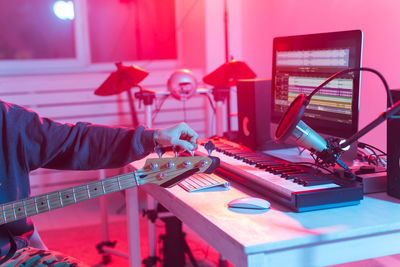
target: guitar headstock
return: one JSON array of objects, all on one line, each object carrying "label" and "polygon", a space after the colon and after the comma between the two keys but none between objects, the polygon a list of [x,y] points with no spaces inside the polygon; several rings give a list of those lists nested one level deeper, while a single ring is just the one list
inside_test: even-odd
[{"label": "guitar headstock", "polygon": [[188,177],[196,173],[212,173],[219,166],[220,160],[219,158],[210,156],[189,156],[187,157],[154,158],[147,159],[143,168],[136,172],[137,180],[139,185],[147,183],[153,183],[158,184],[163,187],[171,187]]}]

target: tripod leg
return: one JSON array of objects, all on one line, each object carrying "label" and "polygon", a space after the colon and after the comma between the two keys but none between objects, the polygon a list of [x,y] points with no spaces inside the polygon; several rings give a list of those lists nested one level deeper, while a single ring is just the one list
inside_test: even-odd
[{"label": "tripod leg", "polygon": [[226,259],[220,254],[219,255],[220,258],[219,259],[218,267],[227,267],[227,263],[228,264]]},{"label": "tripod leg", "polygon": [[182,233],[183,235],[183,241],[184,249],[189,258],[190,262],[192,263],[193,267],[198,267],[198,265],[190,249],[184,236],[186,234]]}]

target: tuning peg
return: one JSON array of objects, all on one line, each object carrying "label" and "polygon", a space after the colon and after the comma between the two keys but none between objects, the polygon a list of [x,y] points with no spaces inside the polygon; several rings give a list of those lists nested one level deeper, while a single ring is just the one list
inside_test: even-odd
[{"label": "tuning peg", "polygon": [[159,166],[157,162],[151,162],[150,167],[152,170],[156,170],[160,167]]},{"label": "tuning peg", "polygon": [[210,156],[212,152],[215,148],[215,145],[214,144],[210,139],[204,146],[207,151],[209,156]]},{"label": "tuning peg", "polygon": [[177,146],[173,146],[172,149],[175,155],[175,157],[178,157],[179,147]]},{"label": "tuning peg", "polygon": [[163,147],[157,145],[154,149],[154,152],[159,156],[157,157],[161,158],[165,151],[161,148]]}]

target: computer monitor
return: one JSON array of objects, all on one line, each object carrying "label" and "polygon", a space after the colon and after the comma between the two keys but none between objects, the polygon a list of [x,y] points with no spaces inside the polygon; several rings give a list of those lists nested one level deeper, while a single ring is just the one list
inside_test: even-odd
[{"label": "computer monitor", "polygon": [[[278,123],[291,102],[300,93],[309,94],[320,84],[333,74],[344,69],[361,67],[362,34],[360,30],[347,31],[280,37],[274,38],[273,45],[272,90],[271,122]],[[360,72],[353,72],[341,76],[333,80],[314,95],[303,116],[302,120],[318,133],[343,138],[347,138],[356,133],[358,129],[360,83]]]}]

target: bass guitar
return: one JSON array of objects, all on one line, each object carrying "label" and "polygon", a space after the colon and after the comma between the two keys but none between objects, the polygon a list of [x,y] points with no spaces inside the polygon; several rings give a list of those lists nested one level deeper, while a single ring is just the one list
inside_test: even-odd
[{"label": "bass guitar", "polygon": [[171,187],[178,183],[182,180],[196,173],[212,173],[218,167],[220,162],[219,158],[210,156],[191,156],[187,157],[155,158],[147,159],[143,168],[136,171],[72,187],[69,188],[19,200],[0,205],[0,226],[14,221],[22,219],[48,211],[111,193],[148,183],[154,183],[166,188]]}]

